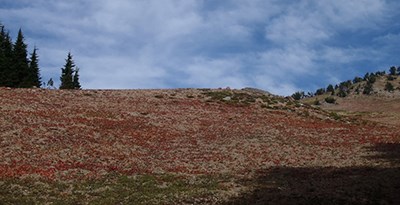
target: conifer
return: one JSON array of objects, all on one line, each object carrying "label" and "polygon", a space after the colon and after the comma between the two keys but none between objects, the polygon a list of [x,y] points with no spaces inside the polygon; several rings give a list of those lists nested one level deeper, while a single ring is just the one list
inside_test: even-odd
[{"label": "conifer", "polygon": [[40,87],[42,83],[41,82],[41,77],[40,77],[38,61],[39,60],[37,54],[37,48],[35,47],[32,54],[31,55],[29,66],[29,84],[30,82],[31,86]]},{"label": "conifer", "polygon": [[67,57],[66,62],[63,68],[61,68],[62,73],[61,74],[60,80],[61,82],[60,89],[74,89],[73,76],[74,69],[75,65],[72,59],[72,56],[70,52],[69,52]]},{"label": "conifer", "polygon": [[0,24],[1,29],[0,32],[0,86],[6,86],[10,87],[12,86],[11,79],[10,81],[11,77],[10,75],[12,71],[12,61],[13,53],[12,55],[13,46],[11,38],[8,32],[7,33],[4,26]]},{"label": "conifer", "polygon": [[12,51],[13,56],[12,69],[10,73],[11,87],[31,87],[31,85],[29,81],[29,68],[27,54],[27,46],[24,42],[24,37],[22,33],[22,32],[21,28],[18,33],[18,36],[16,41],[13,47],[13,53]]},{"label": "conifer", "polygon": [[81,86],[79,80],[79,69],[78,67],[75,71],[73,79],[73,83],[74,89],[81,89]]}]

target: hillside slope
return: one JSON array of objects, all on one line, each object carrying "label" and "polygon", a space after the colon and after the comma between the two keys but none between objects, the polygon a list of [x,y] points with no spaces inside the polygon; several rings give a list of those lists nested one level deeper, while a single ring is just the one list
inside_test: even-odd
[{"label": "hillside slope", "polygon": [[[44,202],[53,203],[62,200],[66,203],[78,203],[193,204],[241,204],[245,201],[252,204],[299,202],[309,203],[317,199],[332,203],[362,200],[372,203],[376,199],[385,202],[400,202],[398,181],[389,179],[399,178],[399,158],[397,146],[400,141],[400,133],[391,127],[347,118],[336,120],[334,114],[255,90],[199,89],[155,90],[74,90],[16,89],[0,88],[0,204]],[[380,187],[379,194],[375,186]]]},{"label": "hillside slope", "polygon": [[[345,97],[339,97],[338,95],[339,89],[336,89],[333,96],[330,91],[323,94],[305,98],[301,100],[303,103],[314,104],[317,100],[321,104],[318,106],[325,110],[337,112],[339,114],[345,116],[350,116],[383,124],[396,126],[400,126],[400,76],[381,75],[383,76],[376,76],[375,81],[372,85],[372,90],[370,94],[363,94],[363,90],[367,83],[366,81],[351,84],[348,89]],[[332,97],[335,99],[335,103],[328,103],[324,101],[327,97]],[[392,91],[388,91],[386,87],[387,82],[394,86]]]}]

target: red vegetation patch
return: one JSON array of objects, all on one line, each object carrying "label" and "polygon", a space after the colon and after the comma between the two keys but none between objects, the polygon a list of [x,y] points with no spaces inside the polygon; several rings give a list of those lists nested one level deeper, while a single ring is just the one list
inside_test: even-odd
[{"label": "red vegetation patch", "polygon": [[400,139],[399,132],[391,128],[372,124],[362,125],[301,116],[294,112],[272,110],[260,107],[256,103],[240,106],[233,104],[206,101],[200,90],[175,90],[73,91],[30,89],[0,89],[0,177],[18,177],[28,175],[38,175],[51,179],[97,178],[114,171],[126,174],[159,173],[170,172],[188,174],[227,174],[239,175],[251,173],[255,171],[276,166],[304,167],[309,166],[332,166],[337,167],[370,165],[371,161],[366,157],[372,153],[364,147],[379,143],[398,143]]}]

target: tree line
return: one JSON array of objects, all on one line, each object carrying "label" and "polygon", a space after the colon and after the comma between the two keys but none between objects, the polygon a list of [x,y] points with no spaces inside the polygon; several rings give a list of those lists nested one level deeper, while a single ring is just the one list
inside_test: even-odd
[{"label": "tree line", "polygon": [[[384,89],[389,92],[395,91],[394,85],[389,81],[393,81],[396,77],[400,75],[400,67],[390,66],[388,75],[385,71],[379,71],[372,73],[367,72],[363,77],[356,77],[352,80],[347,80],[335,85],[330,84],[325,88],[319,88],[313,93],[309,91],[306,95],[304,91],[299,91],[292,94],[292,96],[295,100],[299,100],[303,98],[312,97],[322,95],[328,93],[333,96],[335,95],[339,97],[346,97],[350,92],[353,88],[356,94],[360,94],[369,95],[374,91],[373,85],[376,81],[376,78],[382,76],[387,76],[387,81]],[[355,88],[354,85],[365,81],[364,85],[359,84]]]},{"label": "tree line", "polygon": [[[28,59],[27,43],[26,45],[22,29],[19,29],[17,37],[14,43],[13,43],[9,33],[5,28],[5,26],[0,23],[0,87],[23,88],[29,88],[36,87],[38,88],[45,85],[42,81],[39,65],[38,50],[35,46]],[[70,52],[69,52],[64,66],[61,70],[61,74],[60,79],[61,83],[59,87],[61,89],[82,89],[79,80],[79,69],[75,65]],[[53,87],[53,79],[50,79],[46,85]]]}]

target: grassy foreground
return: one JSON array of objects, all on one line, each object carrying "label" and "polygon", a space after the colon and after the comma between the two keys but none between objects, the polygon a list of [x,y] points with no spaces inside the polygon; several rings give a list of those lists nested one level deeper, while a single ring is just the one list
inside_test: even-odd
[{"label": "grassy foreground", "polygon": [[198,200],[208,200],[218,188],[218,183],[216,179],[208,176],[187,177],[175,175],[147,175],[127,176],[114,174],[116,175],[110,175],[102,179],[67,182],[40,180],[32,178],[19,179],[9,179],[0,181],[0,201],[4,204],[103,204],[166,204],[183,203],[188,202],[194,199]]}]

